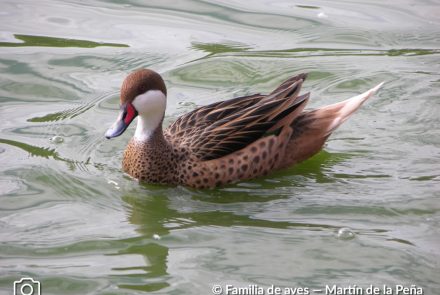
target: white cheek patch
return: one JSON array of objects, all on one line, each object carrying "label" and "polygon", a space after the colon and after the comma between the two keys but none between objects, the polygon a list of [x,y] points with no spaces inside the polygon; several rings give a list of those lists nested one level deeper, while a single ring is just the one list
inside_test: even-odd
[{"label": "white cheek patch", "polygon": [[136,96],[132,103],[138,112],[139,114],[144,113],[153,113],[159,111],[165,111],[166,105],[166,96],[159,90],[150,90],[140,95]]},{"label": "white cheek patch", "polygon": [[149,90],[143,94],[139,95],[134,99],[132,103],[138,112],[139,117],[138,119],[137,126],[134,137],[137,140],[144,141],[148,140],[153,133],[162,121],[165,112],[166,104],[166,97],[161,91],[157,90]]}]

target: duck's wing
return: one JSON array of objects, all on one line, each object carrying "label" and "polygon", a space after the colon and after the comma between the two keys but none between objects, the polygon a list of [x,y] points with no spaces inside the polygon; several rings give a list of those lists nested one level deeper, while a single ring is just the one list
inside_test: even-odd
[{"label": "duck's wing", "polygon": [[281,127],[289,125],[296,118],[310,94],[298,96],[302,84],[307,75],[301,74],[285,81],[276,89],[268,95],[257,94],[215,103],[197,109],[179,118],[164,132],[173,145],[189,148],[192,154],[201,160],[211,160],[225,156],[241,149],[269,133],[276,133]]},{"label": "duck's wing", "polygon": [[223,118],[241,109],[243,109],[260,101],[265,96],[260,94],[254,94],[254,95],[239,97],[232,99],[218,102],[197,108],[181,116],[165,130],[165,134],[175,145],[179,145],[187,143],[190,140],[201,130],[205,130],[210,125],[214,122]]}]

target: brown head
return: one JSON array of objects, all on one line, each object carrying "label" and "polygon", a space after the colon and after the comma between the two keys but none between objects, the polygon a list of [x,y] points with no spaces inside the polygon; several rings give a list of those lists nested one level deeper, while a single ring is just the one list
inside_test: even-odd
[{"label": "brown head", "polygon": [[150,90],[158,90],[162,92],[166,96],[167,92],[165,84],[162,78],[159,74],[152,70],[148,69],[142,69],[131,73],[126,77],[121,87],[120,96],[120,101],[122,105],[128,102],[132,102],[137,96],[145,93]]},{"label": "brown head", "polygon": [[106,133],[106,138],[112,138],[121,135],[126,129],[135,117],[139,115],[138,126],[135,137],[145,137],[161,124],[162,122],[166,106],[166,96],[167,92],[165,84],[161,76],[157,73],[148,69],[142,69],[131,73],[125,79],[122,85],[120,93],[120,113],[116,121]]}]

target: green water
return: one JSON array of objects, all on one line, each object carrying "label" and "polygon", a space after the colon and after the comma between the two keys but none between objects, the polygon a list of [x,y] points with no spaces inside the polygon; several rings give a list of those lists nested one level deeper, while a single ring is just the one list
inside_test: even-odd
[{"label": "green water", "polygon": [[[416,284],[427,295],[440,293],[440,2],[427,0],[251,1],[139,1],[135,0],[93,1],[6,1],[0,2],[0,294],[13,294],[13,281],[30,276],[41,283],[43,294],[211,294],[212,285],[299,287],[322,288],[326,285],[391,286]],[[317,107],[343,100],[385,81],[383,89],[330,137],[324,151],[301,165],[264,178],[214,190],[195,190],[179,187],[140,185],[121,173],[121,155],[134,127],[115,140],[106,140],[103,135],[116,117],[119,87],[126,74],[141,67],[151,67],[163,75],[169,90],[166,124],[198,105],[257,92],[269,92],[285,78],[301,72],[310,73],[302,91],[312,91],[310,107]]]}]

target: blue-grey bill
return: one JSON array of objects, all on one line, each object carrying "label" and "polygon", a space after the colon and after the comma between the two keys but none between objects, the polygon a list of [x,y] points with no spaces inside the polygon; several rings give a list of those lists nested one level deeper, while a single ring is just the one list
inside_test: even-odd
[{"label": "blue-grey bill", "polygon": [[108,139],[119,136],[123,133],[138,114],[138,113],[134,106],[130,103],[126,103],[120,106],[120,112],[116,121],[107,131],[105,135],[106,138]]},{"label": "blue-grey bill", "polygon": [[124,115],[123,111],[121,111],[117,119],[110,128],[106,131],[105,136],[108,139],[113,138],[119,136],[127,129],[128,126],[129,125],[124,122]]}]

